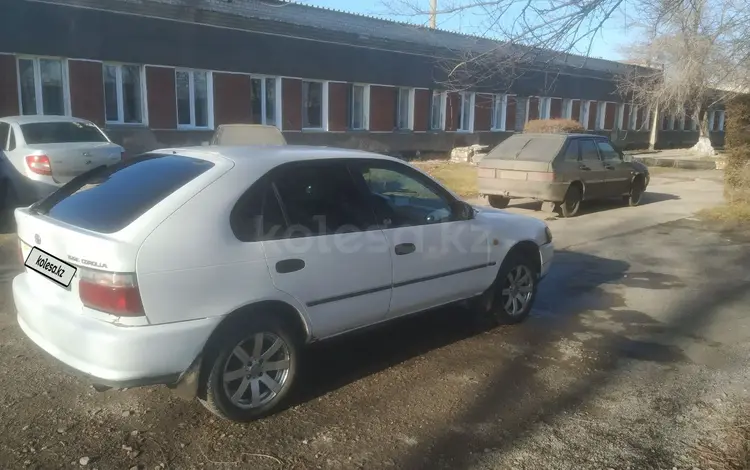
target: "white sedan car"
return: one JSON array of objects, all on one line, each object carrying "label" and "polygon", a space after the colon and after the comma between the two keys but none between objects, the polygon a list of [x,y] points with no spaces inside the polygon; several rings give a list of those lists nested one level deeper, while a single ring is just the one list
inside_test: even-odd
[{"label": "white sedan car", "polygon": [[124,149],[120,146],[111,142],[107,135],[96,125],[84,119],[61,116],[31,116],[0,117],[0,210],[12,217],[15,207],[28,205],[50,194],[75,177],[99,165],[111,165],[121,161]]},{"label": "white sedan car", "polygon": [[25,271],[12,280],[20,327],[38,346],[95,384],[117,388],[164,383],[195,395],[213,412],[236,421],[250,421],[279,408],[296,380],[303,345],[454,302],[468,300],[484,314],[508,324],[522,321],[532,308],[538,283],[549,269],[553,253],[552,235],[543,221],[486,208],[473,208],[416,168],[392,158],[361,151],[283,146],[181,148],[160,150],[88,172],[33,206],[15,210],[19,241]]}]

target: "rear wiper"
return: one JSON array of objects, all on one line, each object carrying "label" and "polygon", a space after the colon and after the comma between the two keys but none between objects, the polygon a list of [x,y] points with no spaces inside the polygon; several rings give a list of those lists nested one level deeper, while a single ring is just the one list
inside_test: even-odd
[{"label": "rear wiper", "polygon": [[62,200],[71,195],[87,183],[86,181],[102,173],[109,168],[107,165],[100,165],[85,172],[75,177],[52,193],[46,197],[28,207],[28,211],[33,214],[37,215],[42,214],[46,214],[51,208]]},{"label": "rear wiper", "polygon": [[520,154],[523,150],[531,141],[531,139],[529,139],[514,156],[514,159],[517,159]]}]

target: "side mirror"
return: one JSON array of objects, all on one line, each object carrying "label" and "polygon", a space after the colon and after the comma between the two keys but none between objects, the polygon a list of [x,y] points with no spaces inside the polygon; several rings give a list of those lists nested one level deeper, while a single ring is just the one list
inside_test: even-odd
[{"label": "side mirror", "polygon": [[472,206],[464,201],[458,200],[453,204],[452,211],[454,215],[457,220],[469,220],[473,219],[474,215],[474,210]]}]

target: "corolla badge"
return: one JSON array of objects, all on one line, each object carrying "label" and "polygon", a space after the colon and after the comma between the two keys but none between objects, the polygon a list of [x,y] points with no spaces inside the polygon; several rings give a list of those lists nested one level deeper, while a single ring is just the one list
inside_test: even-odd
[{"label": "corolla badge", "polygon": [[36,245],[41,244],[41,238],[39,234],[35,234],[34,238]]}]

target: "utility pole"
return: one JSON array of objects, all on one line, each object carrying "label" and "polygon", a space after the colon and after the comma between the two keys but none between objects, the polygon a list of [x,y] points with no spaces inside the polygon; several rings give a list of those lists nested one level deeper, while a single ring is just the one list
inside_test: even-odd
[{"label": "utility pole", "polygon": [[437,0],[430,0],[430,28],[434,29],[436,28],[437,8]]}]

